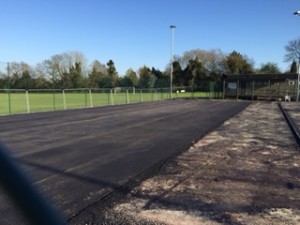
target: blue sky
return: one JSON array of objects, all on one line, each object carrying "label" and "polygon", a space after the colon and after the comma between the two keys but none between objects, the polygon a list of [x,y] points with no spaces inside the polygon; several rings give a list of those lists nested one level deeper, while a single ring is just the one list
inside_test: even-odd
[{"label": "blue sky", "polygon": [[263,63],[272,62],[277,63],[283,71],[288,70],[289,64],[283,62],[285,52],[284,47],[289,41],[300,37],[300,17],[293,16],[292,13],[300,9],[300,0],[147,0],[43,0],[3,0],[0,5],[0,26],[1,30],[0,49],[0,62],[23,61],[33,66],[53,55],[71,51],[79,51],[85,55],[89,63],[96,59],[105,64],[109,59],[113,60],[120,75],[125,74],[126,70],[130,68],[136,70],[144,65],[164,70],[170,59],[170,47],[171,33],[169,25],[176,24],[174,50],[175,55],[181,55],[186,51],[194,49],[220,49],[225,53],[229,53],[235,50],[246,55],[255,61],[255,67],[259,67]]}]

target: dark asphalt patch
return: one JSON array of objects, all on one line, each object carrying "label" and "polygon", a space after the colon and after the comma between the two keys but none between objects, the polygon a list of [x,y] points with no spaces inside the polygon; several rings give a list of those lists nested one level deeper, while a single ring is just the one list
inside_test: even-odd
[{"label": "dark asphalt patch", "polygon": [[[109,193],[115,190],[130,179],[143,172],[152,166],[164,161],[189,147],[195,141],[250,104],[249,102],[180,100],[178,101],[169,101],[78,110],[0,117],[0,139],[8,145],[26,173],[31,176],[37,186],[49,197],[54,200],[58,209],[62,211],[67,218],[71,218],[82,210],[100,200]],[[0,209],[1,215],[7,215],[0,219],[0,224],[19,224],[3,194],[1,194],[0,203]]]}]

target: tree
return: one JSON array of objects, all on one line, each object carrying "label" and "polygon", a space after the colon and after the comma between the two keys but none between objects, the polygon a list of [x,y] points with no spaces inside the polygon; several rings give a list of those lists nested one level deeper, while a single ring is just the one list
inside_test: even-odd
[{"label": "tree", "polygon": [[284,60],[286,62],[291,62],[296,61],[294,62],[299,62],[300,58],[300,38],[297,39],[289,41],[287,45],[285,47],[286,55],[285,53]]},{"label": "tree", "polygon": [[206,73],[205,69],[202,64],[197,57],[194,59],[189,60],[189,64],[188,65],[185,69],[184,71],[185,77],[185,81],[184,85],[187,86],[195,86],[193,85],[199,86],[202,81],[206,79]]},{"label": "tree", "polygon": [[38,76],[35,80],[35,88],[40,89],[45,89],[52,88],[52,83],[43,76],[42,75]]},{"label": "tree", "polygon": [[65,75],[68,71],[68,65],[63,54],[55,54],[57,55],[53,55],[51,58],[44,61],[43,61],[42,65],[43,65],[46,76],[51,80],[52,80],[53,86],[53,88],[64,88],[64,73]]},{"label": "tree", "polygon": [[170,79],[168,75],[165,73],[164,73],[158,69],[156,69],[153,67],[152,66],[151,73],[154,77],[155,81],[154,87],[156,88],[160,88],[169,87],[170,83]]},{"label": "tree", "polygon": [[[75,52],[71,52],[53,55],[50,59],[45,60],[40,67],[43,69],[45,76],[49,78],[53,83],[53,87],[64,88],[68,87],[73,88],[73,84],[79,85],[78,81],[82,78],[82,72],[84,70],[86,61],[85,57],[82,53],[74,51]],[[81,71],[79,75],[79,68]]]},{"label": "tree", "polygon": [[294,59],[291,65],[290,72],[291,73],[297,73],[297,64],[295,60]]},{"label": "tree", "polygon": [[0,89],[9,89],[10,87],[10,80],[8,76],[3,76],[1,77],[0,78]]},{"label": "tree", "polygon": [[23,71],[21,76],[19,80],[17,88],[23,88],[27,90],[30,89],[34,88],[34,79],[32,79],[31,75],[29,71],[30,70],[27,70]]},{"label": "tree", "polygon": [[258,70],[257,72],[259,73],[266,74],[277,74],[281,73],[280,69],[279,69],[277,64],[275,63],[274,63],[268,62],[270,63],[262,64],[261,66]]},{"label": "tree", "polygon": [[121,86],[126,87],[135,87],[137,86],[139,81],[138,78],[138,77],[136,73],[134,70],[130,68],[126,71],[126,75],[121,79]]},{"label": "tree", "polygon": [[53,81],[50,77],[47,77],[47,68],[46,68],[44,63],[39,63],[35,66],[36,82],[35,80],[36,86],[36,88],[40,89],[49,88],[54,88]]},{"label": "tree", "polygon": [[79,62],[75,62],[75,65],[71,65],[69,69],[69,73],[68,76],[69,76],[70,88],[79,88],[85,86],[85,85],[83,81],[84,79],[82,74],[82,70],[81,63]]},{"label": "tree", "polygon": [[14,62],[10,64],[10,74],[9,87],[12,88],[21,89],[25,89],[34,88],[34,82],[32,78],[33,70],[28,64],[23,62],[17,63],[18,62]]},{"label": "tree", "polygon": [[179,87],[182,86],[186,83],[185,80],[184,73],[179,62],[180,61],[174,61],[173,64],[173,83],[174,85]]},{"label": "tree", "polygon": [[106,65],[102,64],[97,60],[95,60],[92,64],[92,68],[90,74],[89,72],[88,81],[88,87],[91,88],[95,88],[102,87],[105,85],[104,81],[104,77],[108,76],[107,75]]},{"label": "tree", "polygon": [[179,61],[180,63],[182,68],[184,68],[188,65],[190,60],[194,60],[196,57],[202,64],[202,65],[208,73],[209,74],[220,74],[225,73],[225,68],[226,70],[225,64],[224,66],[225,54],[219,49],[203,50],[197,49],[196,49],[184,52],[183,57],[180,59],[179,57]]},{"label": "tree", "polygon": [[138,70],[139,78],[139,87],[142,88],[153,88],[155,83],[156,78],[151,72],[150,68],[146,67],[148,66],[143,66]]},{"label": "tree", "polygon": [[105,87],[110,88],[116,87],[118,80],[118,75],[116,74],[118,74],[115,67],[113,60],[109,60],[107,63],[107,74]]},{"label": "tree", "polygon": [[232,74],[252,74],[254,70],[253,67],[253,63],[251,63],[249,59],[245,56],[244,56],[239,53],[235,51],[234,51],[228,55],[225,60],[225,62],[227,69],[227,73]]}]

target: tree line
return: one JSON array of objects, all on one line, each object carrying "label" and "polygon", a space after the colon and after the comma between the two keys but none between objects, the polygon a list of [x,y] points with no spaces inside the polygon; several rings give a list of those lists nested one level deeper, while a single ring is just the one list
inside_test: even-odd
[{"label": "tree line", "polygon": [[[167,65],[164,71],[155,68],[151,68],[145,65],[141,67],[136,71],[132,69],[128,69],[125,75],[120,76],[116,68],[113,59],[104,64],[95,59],[89,66],[85,57],[81,52],[66,52],[68,53],[56,54],[33,67],[24,62],[17,62],[9,63],[6,72],[1,71],[0,76],[0,89],[53,89],[84,88],[103,88],[126,87],[149,88],[160,88],[169,87],[170,83],[171,65]],[[254,61],[236,51],[226,55],[220,49],[204,50],[197,49],[188,51],[181,56],[176,56],[172,62],[173,70],[173,86],[191,86],[198,87],[210,81],[220,80],[223,74],[282,73],[275,63],[267,63],[262,65],[257,69],[254,68]]]}]

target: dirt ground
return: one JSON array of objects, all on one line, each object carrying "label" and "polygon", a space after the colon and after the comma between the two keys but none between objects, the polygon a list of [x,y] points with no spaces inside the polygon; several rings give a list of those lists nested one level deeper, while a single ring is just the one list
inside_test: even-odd
[{"label": "dirt ground", "polygon": [[207,135],[188,150],[170,162],[164,165],[159,174],[141,183],[141,185],[133,189],[122,202],[114,206],[112,210],[120,216],[135,218],[138,224],[143,224],[143,221],[153,224],[182,225],[210,225],[221,224],[240,225],[244,224],[251,225],[295,225],[300,224],[300,153],[299,148],[281,112],[276,103],[255,103]]}]

